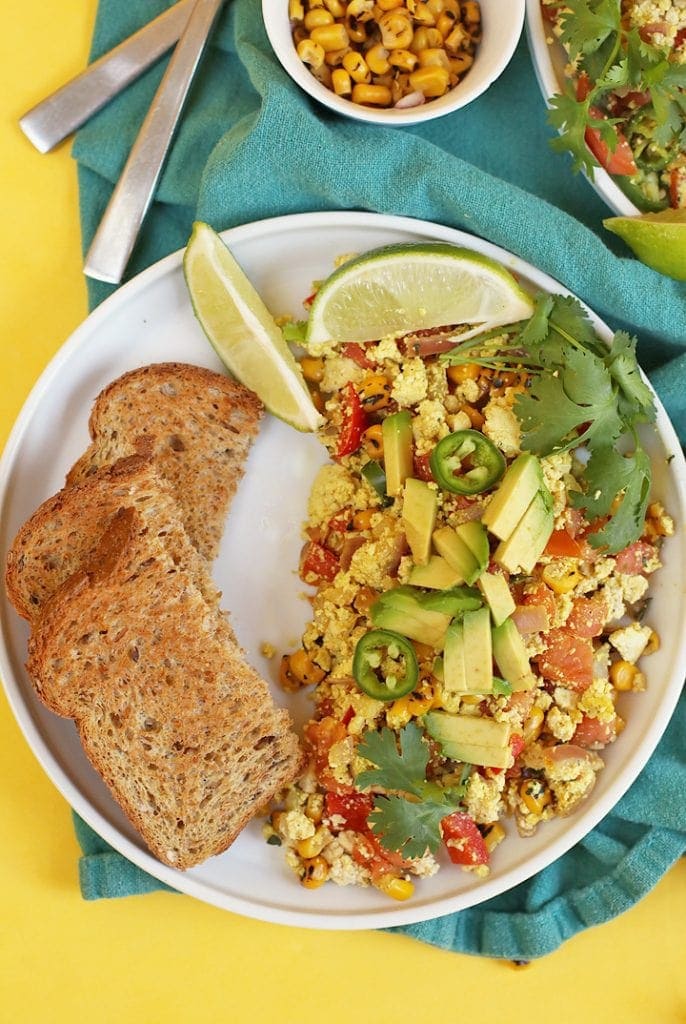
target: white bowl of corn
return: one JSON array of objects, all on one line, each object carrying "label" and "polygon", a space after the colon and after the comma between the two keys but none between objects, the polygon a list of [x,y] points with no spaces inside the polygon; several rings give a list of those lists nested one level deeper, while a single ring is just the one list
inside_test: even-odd
[{"label": "white bowl of corn", "polygon": [[307,94],[337,113],[362,121],[391,125],[415,124],[457,111],[481,95],[499,76],[510,61],[522,31],[526,0],[395,0],[261,0],[264,23],[271,44],[284,69]]}]

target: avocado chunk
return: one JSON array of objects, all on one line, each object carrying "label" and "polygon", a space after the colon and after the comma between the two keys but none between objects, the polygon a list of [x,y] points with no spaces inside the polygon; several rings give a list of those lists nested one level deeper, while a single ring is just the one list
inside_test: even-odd
[{"label": "avocado chunk", "polygon": [[467,684],[465,672],[463,622],[459,621],[451,623],[446,633],[443,657],[443,676],[442,681],[444,689],[453,693],[467,693]]},{"label": "avocado chunk", "polygon": [[513,461],[492,497],[482,517],[483,524],[500,540],[507,540],[530,505],[537,492],[544,484],[542,471],[539,460],[530,453],[523,453]]},{"label": "avocado chunk", "polygon": [[481,573],[480,565],[471,549],[463,539],[450,526],[445,526],[433,532],[433,542],[438,552],[461,577],[460,582],[465,582],[471,585]]},{"label": "avocado chunk", "polygon": [[487,532],[481,522],[473,520],[468,522],[461,524],[455,528],[455,532],[467,545],[479,565],[482,573],[488,565],[490,554]]},{"label": "avocado chunk", "polygon": [[512,533],[498,545],[494,554],[495,561],[512,573],[530,573],[543,552],[553,530],[554,522],[551,496],[546,489],[538,491]]},{"label": "avocado chunk", "polygon": [[475,610],[481,607],[483,603],[477,591],[472,588],[458,586],[441,592],[423,595],[421,599],[422,607],[442,612],[453,617],[460,616],[466,612]]},{"label": "avocado chunk", "polygon": [[535,679],[531,671],[529,658],[522,638],[513,620],[508,618],[492,631],[493,656],[500,672],[504,678],[512,687],[513,691],[532,689],[535,684]]},{"label": "avocado chunk", "polygon": [[408,579],[410,584],[436,590],[444,590],[462,582],[462,576],[455,570],[439,555],[431,555],[427,563],[423,565],[415,565],[410,571]]},{"label": "avocado chunk", "polygon": [[502,575],[493,573],[483,573],[477,582],[477,585],[489,607],[494,626],[499,626],[515,611],[516,605],[506,581]]},{"label": "avocado chunk", "polygon": [[402,520],[403,525],[414,563],[418,565],[428,564],[430,556],[432,536],[435,526],[437,507],[437,491],[427,483],[409,476],[405,481]]},{"label": "avocado chunk", "polygon": [[382,424],[382,434],[387,494],[394,497],[399,495],[407,478],[411,476],[413,471],[413,440],[410,413],[406,409],[385,417]]},{"label": "avocado chunk", "polygon": [[428,734],[439,743],[445,756],[460,761],[486,767],[505,768],[509,767],[511,760],[511,749],[509,745],[511,728],[509,724],[482,717],[451,714],[447,712],[431,711],[425,717],[424,722]]},{"label": "avocado chunk", "polygon": [[372,622],[376,627],[391,630],[438,650],[442,649],[447,628],[450,622],[450,616],[441,612],[422,608],[416,595],[412,593],[410,588],[398,587],[385,593],[371,606],[370,615]]},{"label": "avocado chunk", "polygon": [[463,621],[464,655],[464,666],[467,689],[470,694],[491,693],[493,684],[492,663],[493,659],[492,648],[490,613],[488,608],[482,607],[477,610],[464,613]]}]

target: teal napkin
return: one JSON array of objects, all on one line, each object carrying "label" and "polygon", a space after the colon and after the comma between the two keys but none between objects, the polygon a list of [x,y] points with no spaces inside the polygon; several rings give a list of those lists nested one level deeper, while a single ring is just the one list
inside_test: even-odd
[{"label": "teal napkin", "polygon": [[[467,230],[511,251],[550,274],[585,300],[615,329],[624,328],[640,336],[639,355],[683,439],[686,434],[686,286],[659,275],[634,260],[620,241],[603,230],[601,220],[609,212],[585,180],[571,174],[568,158],[550,151],[544,108],[524,40],[502,78],[471,107],[417,128],[387,129],[339,118],[310,101],[284,73],[267,44],[257,0],[234,0],[221,15],[129,269],[129,277],[166,254],[185,246],[193,219],[204,219],[218,229],[281,214],[330,209],[359,209],[412,216]],[[681,795],[686,785],[685,735],[686,703],[683,699],[657,751],[619,805],[583,841],[533,879],[477,907],[425,923],[394,929],[450,950],[515,959],[541,957],[579,931],[622,913],[647,893],[686,849],[686,813]],[[161,62],[82,129],[73,147],[79,170],[83,243],[87,248],[163,71]],[[85,899],[144,893],[162,886],[121,857],[76,818],[77,835],[82,846],[80,881]],[[168,6],[163,0],[101,0],[93,42],[93,59]],[[93,307],[113,290],[110,286],[89,281],[89,300]]]}]

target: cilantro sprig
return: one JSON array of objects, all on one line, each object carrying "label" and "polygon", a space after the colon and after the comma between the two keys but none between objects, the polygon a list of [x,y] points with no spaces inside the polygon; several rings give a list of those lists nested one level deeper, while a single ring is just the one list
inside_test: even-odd
[{"label": "cilantro sprig", "polygon": [[651,486],[651,466],[636,430],[639,423],[654,421],[655,409],[651,392],[641,377],[636,358],[636,339],[619,330],[609,348],[601,342],[578,300],[565,296],[540,295],[530,320],[512,325],[476,337],[440,357],[445,362],[453,364],[472,362],[504,371],[507,367],[525,367],[531,375],[531,386],[515,400],[514,410],[522,429],[522,448],[542,457],[585,446],[590,454],[582,476],[583,491],[570,493],[572,504],[585,510],[589,519],[608,519],[601,528],[589,536],[589,542],[612,553],[620,550],[641,536]]},{"label": "cilantro sprig", "polygon": [[655,119],[654,142],[665,147],[675,142],[682,148],[686,143],[686,67],[668,59],[665,49],[645,40],[634,27],[628,31],[622,26],[621,0],[567,0],[559,15],[561,30],[560,40],[566,48],[577,77],[585,75],[585,88],[579,91],[571,81],[566,84],[563,92],[552,97],[548,120],[560,133],[550,144],[557,151],[568,151],[572,154],[574,170],[591,171],[600,164],[587,147],[585,137],[588,128],[598,131],[611,153],[617,148],[618,137],[614,126],[619,119],[607,116],[609,96],[619,90],[649,94]]},{"label": "cilantro sprig", "polygon": [[429,751],[421,729],[416,723],[410,723],[397,734],[386,726],[379,732],[366,732],[356,752],[375,766],[358,773],[355,782],[359,788],[380,787],[388,792],[374,797],[374,808],[369,818],[370,827],[385,848],[400,853],[407,858],[421,857],[428,851],[436,853],[442,841],[440,822],[459,806],[464,796],[465,783],[448,789],[426,779]]}]

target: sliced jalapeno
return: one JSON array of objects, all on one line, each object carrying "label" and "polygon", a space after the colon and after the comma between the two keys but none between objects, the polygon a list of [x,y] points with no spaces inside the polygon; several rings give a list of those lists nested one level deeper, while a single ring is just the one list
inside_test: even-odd
[{"label": "sliced jalapeno", "polygon": [[463,495],[471,495],[482,493],[497,482],[503,474],[506,466],[504,457],[491,441],[478,431],[469,429],[464,429],[448,435],[437,444],[430,457],[430,466],[435,479],[444,490]]},{"label": "sliced jalapeno", "polygon": [[401,635],[390,630],[376,629],[367,633],[358,641],[353,658],[353,675],[357,684],[368,696],[381,701],[392,701],[408,694],[417,686],[419,674],[417,657],[411,642]]}]

